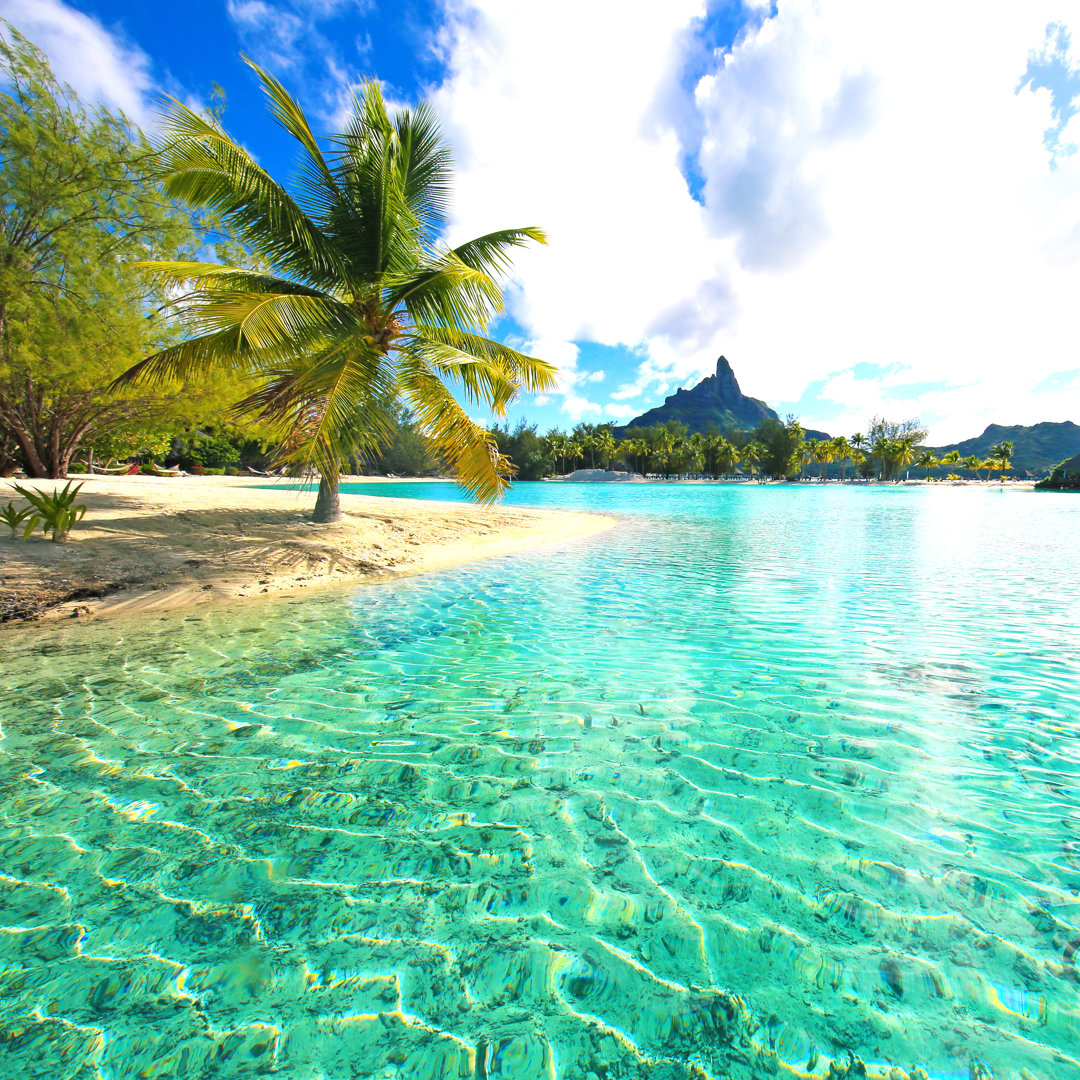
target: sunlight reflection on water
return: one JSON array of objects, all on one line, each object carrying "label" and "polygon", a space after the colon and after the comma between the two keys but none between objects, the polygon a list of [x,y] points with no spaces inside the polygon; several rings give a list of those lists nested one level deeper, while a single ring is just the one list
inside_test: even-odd
[{"label": "sunlight reflection on water", "polygon": [[1080,586],[1073,569],[1080,499],[997,491],[521,486],[514,501],[623,513],[618,530],[568,547],[355,590],[345,596],[8,634],[0,695],[2,786],[0,1032],[20,1075],[229,1077],[276,1069],[290,1077],[735,1077],[842,1074],[857,1057],[873,1075],[1080,1077],[1080,805],[1080,658],[1076,625]]}]

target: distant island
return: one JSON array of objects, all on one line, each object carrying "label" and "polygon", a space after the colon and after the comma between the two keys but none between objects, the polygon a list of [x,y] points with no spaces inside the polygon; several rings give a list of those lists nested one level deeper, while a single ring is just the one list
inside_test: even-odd
[{"label": "distant island", "polygon": [[[766,402],[743,394],[729,360],[722,354],[717,361],[715,374],[707,376],[690,389],[679,389],[664,402],[612,431],[616,438],[625,438],[632,429],[648,428],[674,421],[685,425],[690,434],[722,433],[730,437],[736,433],[753,431],[765,420],[779,421],[779,416]],[[1066,459],[1080,452],[1080,424],[1065,422],[1041,422],[1031,426],[990,424],[981,434],[953,444],[925,447],[939,460],[956,451],[961,459],[985,459],[993,447],[1007,441],[1013,445],[1012,468],[1016,476],[1039,476],[1047,474]],[[804,428],[804,437],[809,441],[828,440],[832,437],[823,431]]]},{"label": "distant island", "polygon": [[[684,424],[690,434],[707,434],[710,430],[725,433],[754,430],[765,420],[780,420],[778,414],[763,401],[743,394],[729,361],[722,354],[717,361],[715,374],[708,376],[690,389],[679,389],[662,404],[629,421],[624,427],[612,429],[618,438],[633,428],[648,428],[674,420]],[[827,440],[831,437],[823,431],[805,430],[805,437],[814,440]]]}]

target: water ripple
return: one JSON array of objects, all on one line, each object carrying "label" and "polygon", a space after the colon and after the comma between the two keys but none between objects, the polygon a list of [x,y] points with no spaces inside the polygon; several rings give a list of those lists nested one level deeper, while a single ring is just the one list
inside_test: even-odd
[{"label": "water ripple", "polygon": [[[959,548],[953,511],[939,493],[721,492],[631,517],[615,534],[542,559],[521,557],[318,601],[10,635],[0,691],[0,1050],[21,1075],[64,1078],[219,1077],[622,1078],[882,1077],[1047,1080],[1080,1076],[1080,662],[1074,638],[1080,588],[1046,534],[1076,526],[1060,502],[973,501]],[[1052,591],[1030,580],[1016,548],[1038,551]]]}]

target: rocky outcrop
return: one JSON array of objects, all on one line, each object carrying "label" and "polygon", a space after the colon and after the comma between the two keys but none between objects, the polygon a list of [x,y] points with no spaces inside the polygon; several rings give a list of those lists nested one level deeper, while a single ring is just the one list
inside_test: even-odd
[{"label": "rocky outcrop", "polygon": [[[691,433],[706,433],[710,428],[724,432],[735,430],[751,430],[767,419],[779,420],[778,414],[763,401],[743,394],[729,362],[723,355],[717,361],[715,374],[708,376],[691,389],[679,389],[661,405],[628,422],[624,430],[635,427],[649,427],[675,420],[685,424]],[[807,438],[829,438],[824,432],[807,431]]]}]

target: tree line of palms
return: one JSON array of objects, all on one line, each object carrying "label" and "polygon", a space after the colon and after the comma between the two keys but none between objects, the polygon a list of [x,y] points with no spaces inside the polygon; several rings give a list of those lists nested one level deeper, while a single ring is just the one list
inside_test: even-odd
[{"label": "tree line of palms", "polygon": [[966,456],[954,450],[939,459],[929,450],[919,446],[917,433],[893,437],[880,434],[872,439],[862,433],[819,440],[802,438],[798,425],[789,420],[796,432],[792,450],[786,466],[777,469],[763,432],[690,434],[678,421],[630,431],[623,439],[617,439],[610,425],[579,424],[571,433],[554,429],[538,439],[549,473],[566,474],[580,468],[622,468],[637,473],[668,478],[691,475],[718,478],[732,475],[737,469],[750,475],[806,475],[825,480],[832,465],[840,480],[847,480],[849,468],[855,476],[891,480],[910,467],[924,468],[928,479],[933,468],[965,469],[981,479],[981,469],[1005,471],[1011,468],[1013,444],[1007,440],[994,446],[985,457]]}]

